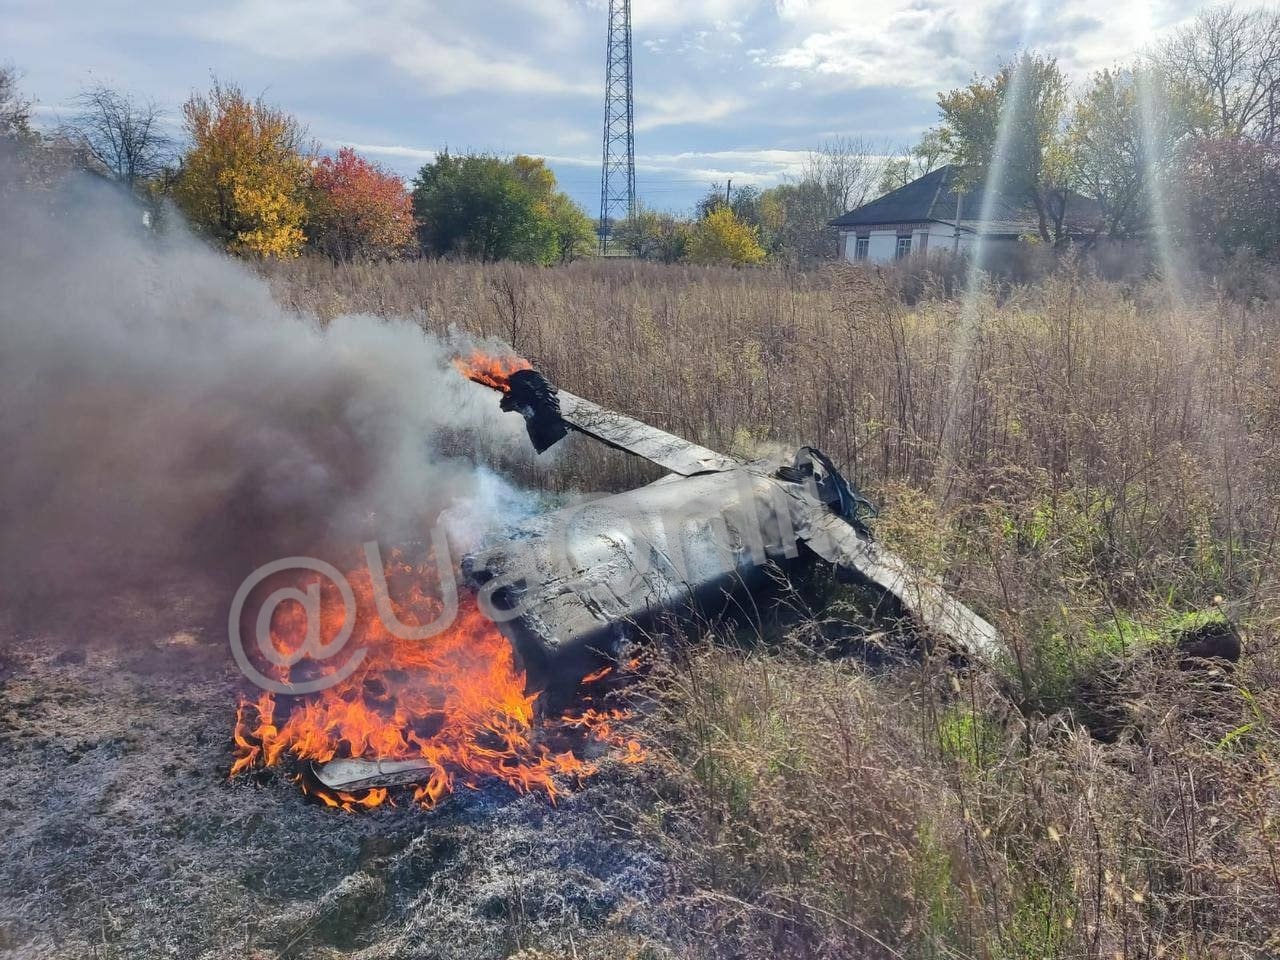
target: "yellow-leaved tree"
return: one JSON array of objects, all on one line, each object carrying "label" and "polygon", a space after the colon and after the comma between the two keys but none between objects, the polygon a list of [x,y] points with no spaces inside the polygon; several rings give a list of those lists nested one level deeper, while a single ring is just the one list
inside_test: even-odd
[{"label": "yellow-leaved tree", "polygon": [[249,100],[237,86],[215,83],[209,94],[194,94],[182,107],[191,146],[183,157],[174,198],[193,223],[224,244],[229,251],[256,256],[286,258],[296,256],[303,244],[309,162],[302,154],[304,131],[293,117],[258,100]]},{"label": "yellow-leaved tree", "polygon": [[691,263],[708,264],[736,265],[757,263],[765,260],[765,251],[759,241],[757,228],[744,223],[727,204],[722,204],[709,212],[695,227],[688,241],[686,257]]}]

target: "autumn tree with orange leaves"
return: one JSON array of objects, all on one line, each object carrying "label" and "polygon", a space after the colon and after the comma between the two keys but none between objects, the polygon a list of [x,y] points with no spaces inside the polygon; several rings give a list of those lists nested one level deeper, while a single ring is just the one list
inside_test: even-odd
[{"label": "autumn tree with orange leaves", "polygon": [[399,255],[412,245],[414,225],[411,198],[402,180],[362,157],[350,148],[341,148],[335,157],[324,157],[313,168],[310,218],[306,231],[310,244],[318,251],[335,260],[382,259]]},{"label": "autumn tree with orange leaves", "polygon": [[303,155],[305,131],[292,116],[263,102],[247,98],[237,86],[215,83],[209,94],[195,94],[183,105],[184,124],[192,145],[183,157],[174,197],[189,219],[232,252],[256,256],[288,258],[296,256],[304,243],[309,162]]}]

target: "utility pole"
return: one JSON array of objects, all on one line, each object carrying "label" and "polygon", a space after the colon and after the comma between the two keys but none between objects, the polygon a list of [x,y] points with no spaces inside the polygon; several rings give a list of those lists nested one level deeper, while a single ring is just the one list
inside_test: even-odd
[{"label": "utility pole", "polygon": [[607,254],[609,232],[613,223],[633,218],[636,210],[634,155],[634,127],[631,10],[630,0],[609,0],[609,17],[607,42],[602,163],[601,207],[599,225],[601,252]]}]

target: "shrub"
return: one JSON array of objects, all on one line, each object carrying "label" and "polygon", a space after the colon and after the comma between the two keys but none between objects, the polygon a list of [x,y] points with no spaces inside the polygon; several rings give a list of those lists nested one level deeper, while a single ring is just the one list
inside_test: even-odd
[{"label": "shrub", "polygon": [[356,154],[354,150],[344,147],[333,157],[323,157],[312,170],[311,210],[307,231],[310,241],[317,250],[335,260],[378,259],[397,256],[405,252],[412,243],[414,225],[410,197],[401,179]]},{"label": "shrub", "polygon": [[263,100],[251,101],[235,86],[216,83],[208,94],[195,94],[184,104],[183,115],[191,146],[183,156],[174,192],[175,199],[191,221],[231,251],[264,257],[294,258],[303,246],[308,165],[302,154],[304,131],[293,117],[266,104]]},{"label": "shrub", "polygon": [[758,230],[743,223],[729,206],[718,206],[694,226],[687,245],[687,258],[691,263],[707,265],[739,265],[759,263],[765,259],[765,252],[758,241]]}]

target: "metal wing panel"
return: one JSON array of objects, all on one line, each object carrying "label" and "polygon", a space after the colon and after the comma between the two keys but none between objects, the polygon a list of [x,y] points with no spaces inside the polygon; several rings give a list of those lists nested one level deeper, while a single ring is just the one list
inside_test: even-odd
[{"label": "metal wing panel", "polygon": [[1000,651],[1001,639],[997,629],[900,557],[882,546],[859,535],[848,523],[833,514],[826,514],[814,520],[801,538],[820,556],[829,562],[855,570],[897,598],[926,627],[957,642],[967,654],[988,659]]},{"label": "metal wing panel", "polygon": [[649,460],[666,469],[684,476],[724,470],[740,465],[741,461],[698,445],[634,419],[615,412],[563,390],[558,390],[560,417],[573,428],[610,446]]}]

